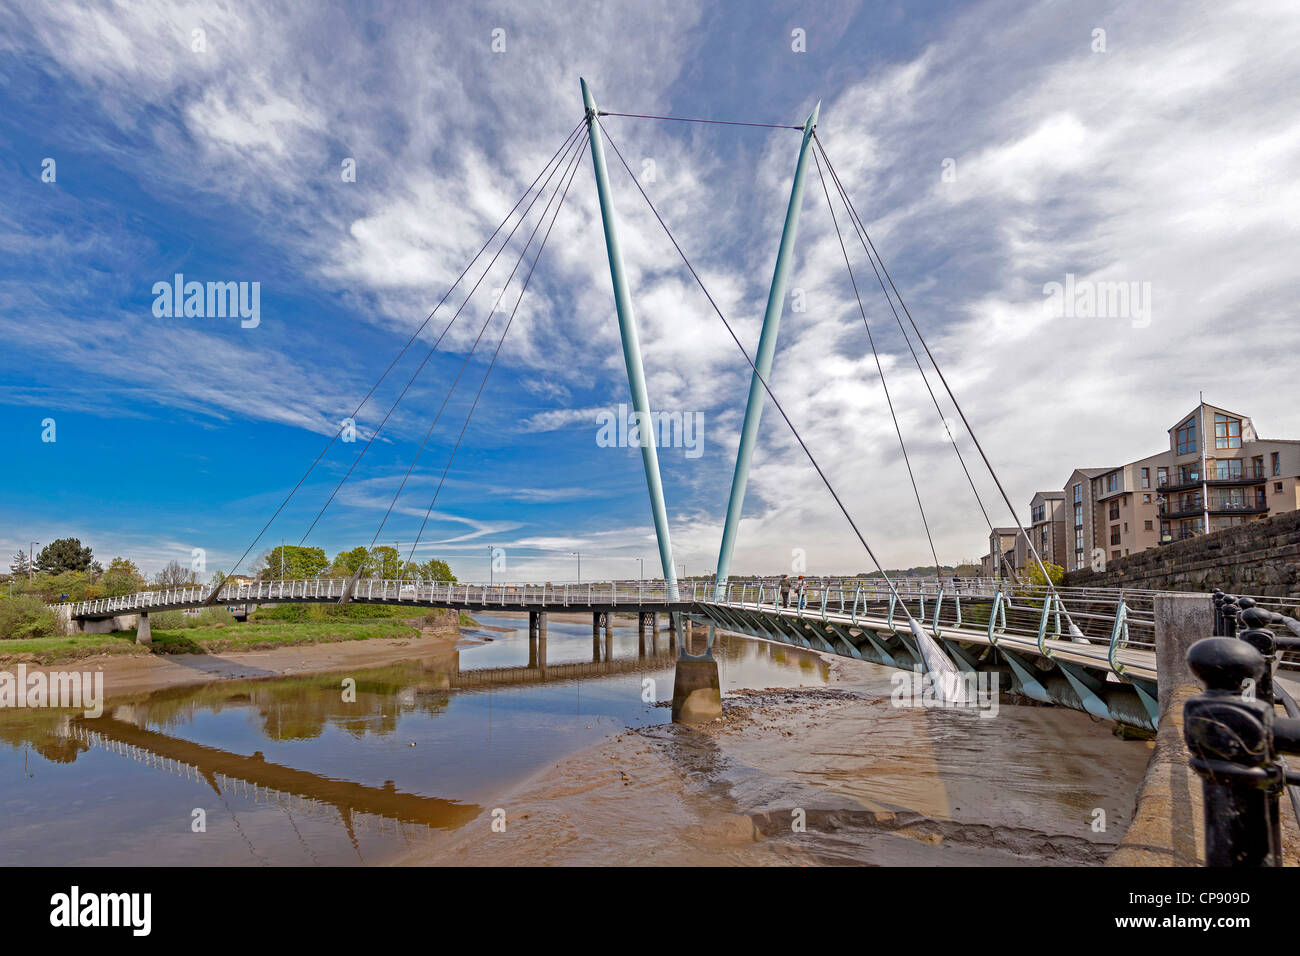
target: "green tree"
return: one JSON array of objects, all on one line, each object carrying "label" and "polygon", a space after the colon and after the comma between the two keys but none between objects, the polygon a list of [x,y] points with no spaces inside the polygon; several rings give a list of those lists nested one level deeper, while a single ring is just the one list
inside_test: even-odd
[{"label": "green tree", "polygon": [[425,583],[456,583],[457,579],[445,561],[435,558],[431,558],[425,562],[413,565],[413,576]]},{"label": "green tree", "polygon": [[264,579],[301,579],[314,577],[327,569],[330,565],[323,548],[296,546],[275,546],[264,555],[265,568],[262,573]]},{"label": "green tree", "polygon": [[365,568],[369,558],[369,551],[363,546],[359,546],[350,550],[339,552],[336,556],[331,566],[331,573],[341,577],[350,577]]},{"label": "green tree", "polygon": [[87,571],[93,562],[93,553],[91,547],[83,547],[79,539],[70,537],[58,539],[45,546],[37,556],[35,562],[37,570],[45,573],[56,574],[67,571]]},{"label": "green tree", "polygon": [[98,582],[103,596],[110,597],[120,596],[144,590],[147,584],[135,563],[121,556],[113,558]]},{"label": "green tree", "polygon": [[399,553],[395,548],[388,546],[379,546],[370,550],[364,572],[366,576],[387,579],[398,579],[401,566],[401,561]]}]

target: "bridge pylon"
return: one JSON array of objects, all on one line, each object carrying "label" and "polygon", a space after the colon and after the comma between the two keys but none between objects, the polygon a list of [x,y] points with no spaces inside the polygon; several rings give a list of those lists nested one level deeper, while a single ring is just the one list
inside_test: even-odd
[{"label": "bridge pylon", "polygon": [[599,201],[623,350],[654,521],[664,580],[670,601],[678,601],[678,587],[669,534],[668,521],[637,327],[626,276],[612,200],[598,115],[594,99],[585,79],[580,79],[585,108]]}]

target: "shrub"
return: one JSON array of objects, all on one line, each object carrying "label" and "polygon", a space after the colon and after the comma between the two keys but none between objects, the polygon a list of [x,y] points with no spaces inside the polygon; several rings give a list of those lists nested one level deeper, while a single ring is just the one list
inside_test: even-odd
[{"label": "shrub", "polygon": [[151,630],[172,630],[181,629],[191,625],[186,624],[186,616],[182,611],[171,610],[151,612],[149,616]]},{"label": "shrub", "polygon": [[[1064,567],[1048,562],[1044,562],[1044,567],[1053,585],[1059,585],[1064,577]],[[1043,573],[1035,563],[1029,567],[1026,577],[1029,584],[1043,586],[1047,583],[1044,579]]]},{"label": "shrub", "polygon": [[0,600],[0,639],[15,639],[50,636],[60,631],[56,614],[43,601],[36,597],[22,595]]},{"label": "shrub", "polygon": [[195,622],[189,626],[198,627],[223,627],[234,622],[233,615],[223,607],[206,607],[197,615],[189,615],[188,620]]},{"label": "shrub", "polygon": [[305,604],[287,604],[261,608],[254,612],[255,619],[261,621],[281,621],[294,622],[345,619],[374,619],[413,616],[410,607],[357,604],[339,604],[309,603]]}]

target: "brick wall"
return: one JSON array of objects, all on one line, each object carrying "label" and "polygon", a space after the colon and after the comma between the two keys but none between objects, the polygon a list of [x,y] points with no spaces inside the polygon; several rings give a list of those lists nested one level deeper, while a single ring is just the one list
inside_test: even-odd
[{"label": "brick wall", "polygon": [[1300,598],[1300,511],[1291,511],[1228,529],[1150,549],[1108,562],[1104,572],[1081,571],[1068,573],[1064,582],[1068,586],[1119,587],[1123,586],[1152,589],[1209,591],[1218,586],[1227,592]]}]

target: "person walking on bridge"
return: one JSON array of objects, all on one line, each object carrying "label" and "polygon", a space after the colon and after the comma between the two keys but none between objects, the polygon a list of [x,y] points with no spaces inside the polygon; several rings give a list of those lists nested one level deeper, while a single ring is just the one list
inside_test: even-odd
[{"label": "person walking on bridge", "polygon": [[805,603],[806,586],[804,576],[800,575],[795,585],[795,590],[798,609],[803,611]]},{"label": "person walking on bridge", "polygon": [[779,582],[779,586],[780,606],[785,607],[789,607],[789,596],[790,584],[788,575],[783,574]]}]

